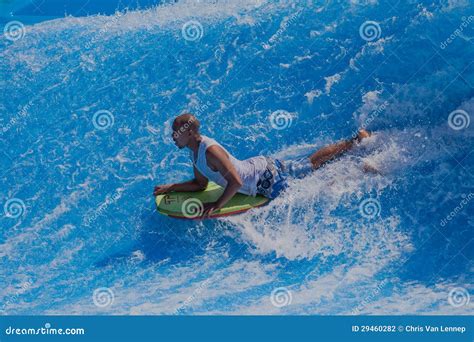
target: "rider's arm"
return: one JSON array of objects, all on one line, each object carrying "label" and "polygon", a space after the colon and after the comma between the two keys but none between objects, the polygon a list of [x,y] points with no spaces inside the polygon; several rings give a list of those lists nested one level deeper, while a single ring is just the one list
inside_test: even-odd
[{"label": "rider's arm", "polygon": [[208,163],[216,169],[226,179],[227,183],[226,187],[223,193],[220,198],[216,202],[217,208],[222,208],[237,192],[243,184],[241,179],[234,166],[231,162],[227,154],[221,147],[215,145],[210,147],[206,151],[206,158]]},{"label": "rider's arm", "polygon": [[206,189],[208,183],[208,179],[204,176],[197,170],[195,166],[193,167],[194,173],[194,178],[193,180],[180,183],[176,183],[164,185],[159,186],[155,187],[154,194],[155,196],[159,194],[166,193],[174,191],[179,192],[186,192],[201,191]]}]

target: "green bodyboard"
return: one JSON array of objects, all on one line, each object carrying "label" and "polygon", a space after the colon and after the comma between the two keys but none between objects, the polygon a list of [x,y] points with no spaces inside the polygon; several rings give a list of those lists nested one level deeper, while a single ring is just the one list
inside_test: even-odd
[{"label": "green bodyboard", "polygon": [[[158,212],[165,215],[178,218],[189,219],[200,219],[203,211],[203,204],[217,201],[225,189],[210,181],[207,187],[204,191],[194,192],[173,192],[156,196],[156,203]],[[243,194],[237,193],[225,206],[211,215],[212,218],[236,214],[249,210],[249,209],[261,206],[268,202],[269,198],[259,195],[255,197],[249,196]]]}]

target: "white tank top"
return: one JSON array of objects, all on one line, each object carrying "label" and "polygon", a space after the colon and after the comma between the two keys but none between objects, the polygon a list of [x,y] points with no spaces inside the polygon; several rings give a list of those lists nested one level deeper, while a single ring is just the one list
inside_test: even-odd
[{"label": "white tank top", "polygon": [[202,139],[198,148],[197,160],[194,160],[194,154],[192,150],[190,155],[194,165],[199,172],[211,181],[212,181],[223,187],[227,186],[227,181],[218,171],[214,171],[208,166],[206,156],[206,151],[210,146],[217,145],[221,147],[228,155],[231,162],[237,171],[243,184],[237,192],[255,197],[257,190],[257,183],[261,175],[265,172],[267,165],[267,161],[265,157],[259,156],[240,161],[234,157],[221,145],[213,139],[201,135]]}]

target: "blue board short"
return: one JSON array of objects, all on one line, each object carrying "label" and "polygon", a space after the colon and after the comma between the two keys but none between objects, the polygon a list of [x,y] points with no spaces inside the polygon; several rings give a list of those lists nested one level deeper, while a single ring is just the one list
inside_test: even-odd
[{"label": "blue board short", "polygon": [[290,177],[297,178],[302,178],[309,174],[313,170],[312,165],[308,157],[290,160],[281,161],[281,160],[267,157],[267,168],[264,173],[260,178],[257,184],[257,193],[271,199],[276,198],[282,191],[288,187],[287,179]]}]

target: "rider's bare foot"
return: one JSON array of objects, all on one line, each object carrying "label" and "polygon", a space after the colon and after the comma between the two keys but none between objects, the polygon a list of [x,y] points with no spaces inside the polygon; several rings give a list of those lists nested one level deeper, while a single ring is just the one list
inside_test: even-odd
[{"label": "rider's bare foot", "polygon": [[357,137],[358,138],[356,138],[359,143],[362,139],[372,136],[370,135],[372,134],[368,131],[364,129],[360,129],[358,132]]}]

